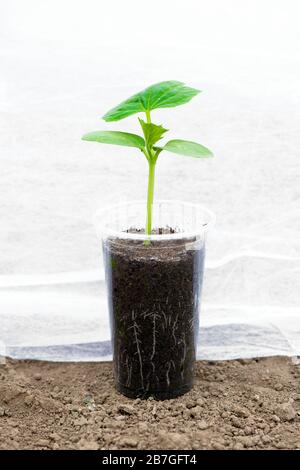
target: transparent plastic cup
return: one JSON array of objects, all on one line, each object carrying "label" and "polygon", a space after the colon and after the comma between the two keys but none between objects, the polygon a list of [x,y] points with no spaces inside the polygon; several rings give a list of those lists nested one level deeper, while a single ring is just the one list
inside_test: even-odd
[{"label": "transparent plastic cup", "polygon": [[152,396],[158,399],[169,399],[183,394],[192,388],[199,326],[199,312],[204,266],[206,233],[215,221],[214,214],[202,206],[195,204],[164,200],[154,202],[152,219],[153,233],[149,236],[144,233],[146,213],[146,201],[137,201],[124,203],[111,206],[98,212],[94,218],[97,231],[102,240],[111,327],[115,384],[118,391],[131,398]]}]

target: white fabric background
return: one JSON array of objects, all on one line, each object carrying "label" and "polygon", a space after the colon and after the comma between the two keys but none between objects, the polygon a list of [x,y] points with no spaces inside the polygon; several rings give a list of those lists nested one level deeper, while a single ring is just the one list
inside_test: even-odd
[{"label": "white fabric background", "polygon": [[157,81],[177,78],[204,91],[187,106],[153,112],[153,119],[171,129],[169,136],[199,141],[214,150],[216,158],[210,161],[201,161],[163,153],[158,163],[155,197],[200,202],[217,214],[217,227],[209,237],[201,319],[202,333],[199,357],[222,358],[276,354],[300,355],[300,222],[299,191],[300,105],[300,34],[298,26],[299,9],[297,1],[242,1],[234,0],[142,2],[57,1],[1,1],[0,32],[0,144],[1,174],[0,197],[0,342],[7,353],[19,357],[36,357],[77,360],[107,358],[110,352],[96,344],[108,340],[109,334],[100,246],[92,225],[92,215],[100,206],[124,200],[145,198],[147,165],[139,153],[129,149],[81,142],[82,133],[98,129],[118,129],[137,132],[137,116],[110,125],[99,119],[102,114],[128,96]]}]

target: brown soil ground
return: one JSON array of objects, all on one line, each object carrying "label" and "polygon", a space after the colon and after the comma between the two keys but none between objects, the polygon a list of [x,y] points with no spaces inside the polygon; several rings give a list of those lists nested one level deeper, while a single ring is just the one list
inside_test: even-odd
[{"label": "brown soil ground", "polygon": [[300,366],[290,359],[278,357],[262,359],[197,363],[195,386],[191,392],[180,398],[159,402],[152,399],[144,400],[131,400],[122,396],[115,391],[113,386],[112,367],[111,363],[51,363],[35,361],[17,361],[7,360],[6,364],[0,366],[0,449],[7,449],[211,449],[300,449]]}]

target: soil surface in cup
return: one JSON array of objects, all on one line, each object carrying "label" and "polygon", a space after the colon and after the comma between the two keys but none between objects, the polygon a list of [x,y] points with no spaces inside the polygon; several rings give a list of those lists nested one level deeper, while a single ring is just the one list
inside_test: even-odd
[{"label": "soil surface in cup", "polygon": [[[142,241],[111,238],[104,243],[104,249],[111,321],[116,388],[129,397],[146,397],[151,395],[158,399],[166,399],[180,395],[191,389],[193,382],[197,338],[199,323],[199,300],[203,277],[204,247],[203,243],[191,238],[154,241],[147,245]],[[159,233],[166,232],[160,228]]]}]

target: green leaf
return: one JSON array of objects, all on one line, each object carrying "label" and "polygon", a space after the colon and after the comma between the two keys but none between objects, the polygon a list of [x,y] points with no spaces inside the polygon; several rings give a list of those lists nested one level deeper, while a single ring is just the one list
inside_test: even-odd
[{"label": "green leaf", "polygon": [[164,127],[160,125],[156,125],[152,123],[147,123],[143,120],[139,118],[139,121],[143,130],[144,135],[146,142],[149,146],[153,146],[156,142],[162,138],[163,134],[164,134],[169,130],[164,128]]},{"label": "green leaf", "polygon": [[102,118],[106,121],[117,121],[139,112],[144,112],[159,108],[166,108],[173,107],[187,103],[201,91],[199,90],[185,86],[184,83],[177,81],[165,81],[153,85],[134,95],[106,113]]},{"label": "green leaf", "polygon": [[120,145],[123,146],[135,147],[140,149],[144,149],[145,145],[145,141],[141,136],[134,134],[124,132],[114,131],[95,131],[82,136],[82,140],[100,142],[100,143]]},{"label": "green leaf", "polygon": [[213,153],[207,148],[198,143],[189,141],[176,139],[177,140],[172,140],[166,143],[164,147],[157,149],[161,150],[165,150],[174,153],[182,155],[189,156],[197,158],[202,158],[213,157]]}]

